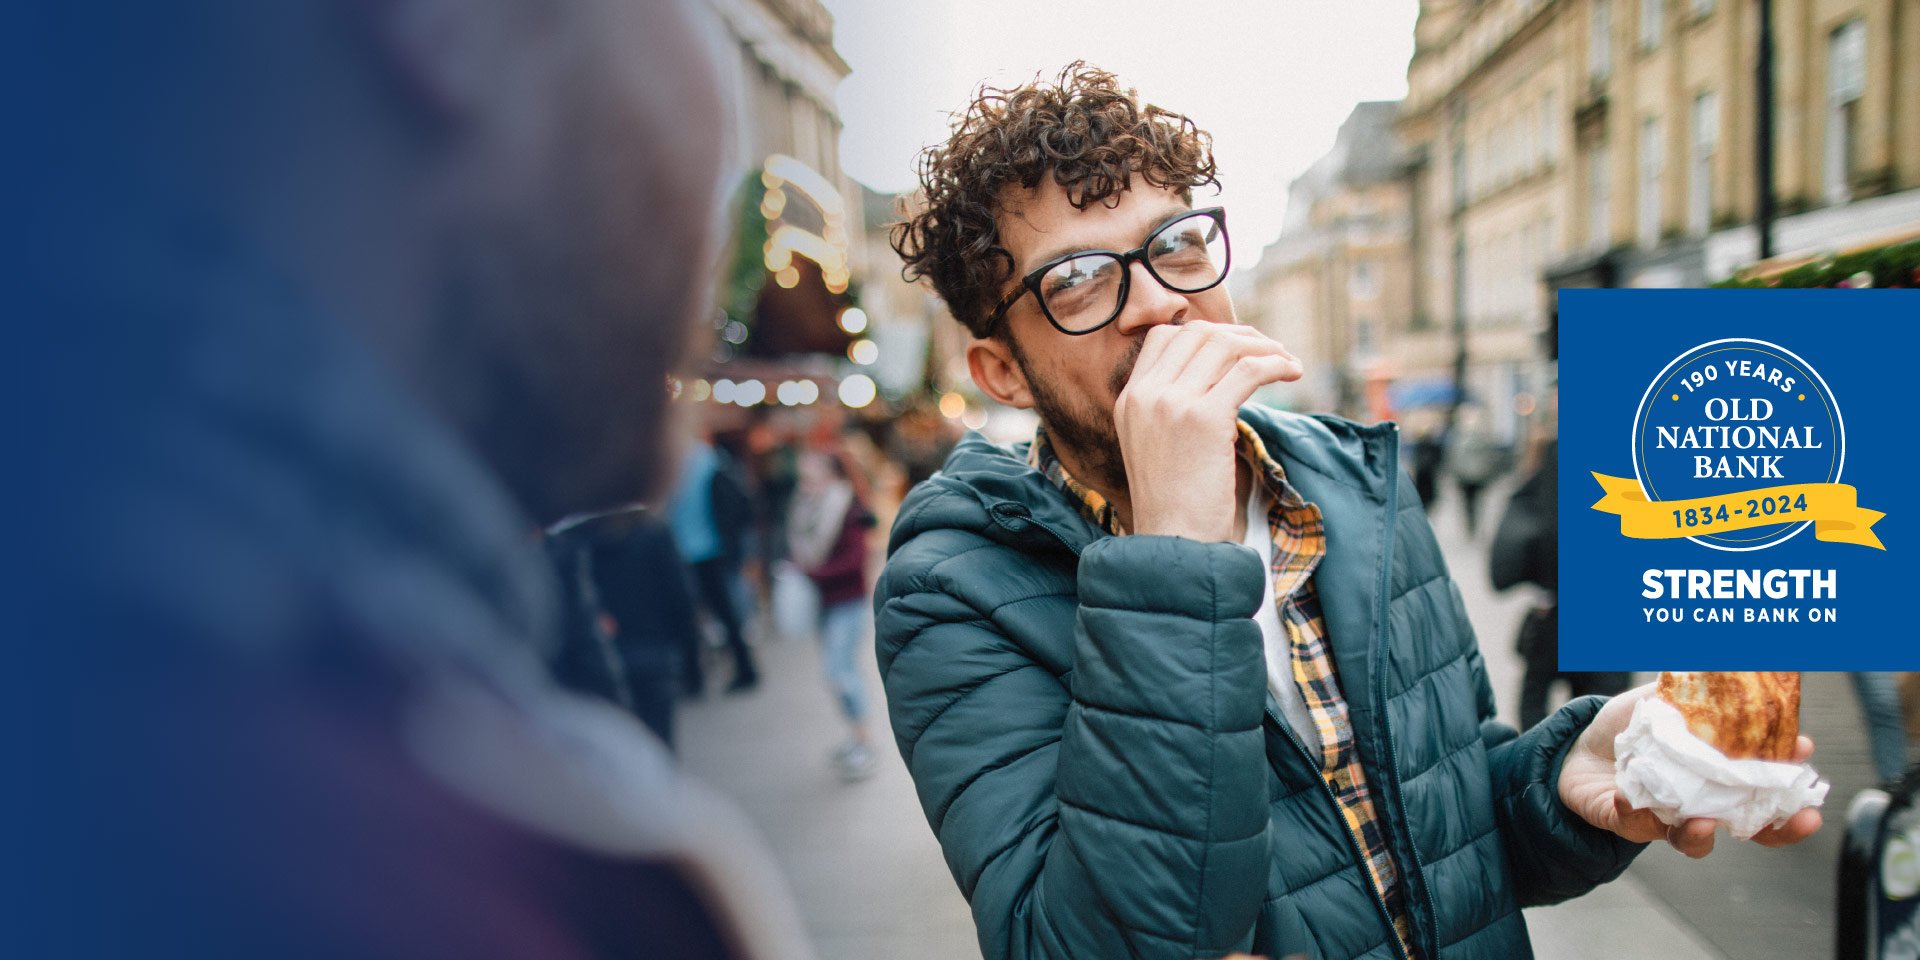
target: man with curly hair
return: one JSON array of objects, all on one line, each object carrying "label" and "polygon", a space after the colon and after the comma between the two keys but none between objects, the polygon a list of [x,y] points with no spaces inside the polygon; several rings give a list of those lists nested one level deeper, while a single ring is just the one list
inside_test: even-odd
[{"label": "man with curly hair", "polygon": [[[1619,875],[1646,842],[1663,837],[1694,857],[1712,848],[1712,821],[1672,830],[1617,800],[1611,743],[1643,689],[1610,701],[1582,697],[1523,734],[1495,721],[1491,691],[1467,616],[1400,458],[1396,427],[1277,412],[1248,402],[1259,386],[1302,376],[1297,357],[1234,317],[1224,210],[1193,205],[1194,190],[1217,183],[1209,138],[1186,117],[1144,104],[1110,74],[1075,63],[1054,80],[980,92],[943,143],[922,155],[923,205],[892,234],[910,276],[925,276],[972,335],[967,362],[978,388],[1002,404],[1037,410],[1041,424],[1031,442],[1005,449],[972,434],[901,506],[876,598],[879,657],[896,738],[989,958],[1215,957],[1235,951],[1334,958],[1517,958],[1531,955],[1520,908],[1573,898]],[[1758,838],[1769,845],[1796,841],[1819,825],[1812,811]]]}]

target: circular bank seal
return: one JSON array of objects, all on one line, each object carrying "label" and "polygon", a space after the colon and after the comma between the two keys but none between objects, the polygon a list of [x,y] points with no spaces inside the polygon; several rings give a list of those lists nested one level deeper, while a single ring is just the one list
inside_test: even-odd
[{"label": "circular bank seal", "polygon": [[[1797,484],[1839,482],[1845,458],[1845,435],[1841,412],[1825,382],[1807,362],[1789,350],[1761,339],[1731,338],[1701,344],[1676,357],[1651,382],[1637,410],[1633,426],[1633,463],[1638,484],[1649,501],[1685,501]],[[1792,497],[1754,495],[1721,502],[1711,509],[1675,510],[1676,522],[1693,542],[1720,550],[1743,551],[1763,549],[1791,538],[1809,525],[1804,502]],[[1729,523],[1778,515],[1783,522],[1726,530]]]}]

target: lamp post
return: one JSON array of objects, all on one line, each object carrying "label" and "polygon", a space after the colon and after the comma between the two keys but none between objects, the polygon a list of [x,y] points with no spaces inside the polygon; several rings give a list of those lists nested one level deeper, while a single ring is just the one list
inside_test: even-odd
[{"label": "lamp post", "polygon": [[1773,66],[1773,21],[1772,0],[1757,0],[1759,16],[1759,31],[1755,73],[1756,91],[1756,170],[1757,192],[1756,225],[1758,236],[1760,261],[1770,260],[1775,254],[1773,231],[1775,208],[1773,163],[1774,159],[1773,101],[1774,97]]}]

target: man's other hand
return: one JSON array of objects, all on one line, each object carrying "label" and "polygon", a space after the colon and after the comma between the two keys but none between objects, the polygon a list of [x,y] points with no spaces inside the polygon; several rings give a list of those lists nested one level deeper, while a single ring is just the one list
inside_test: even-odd
[{"label": "man's other hand", "polygon": [[[1636,703],[1654,693],[1655,684],[1646,684],[1615,697],[1604,706],[1578,740],[1564,763],[1557,790],[1562,803],[1592,825],[1639,843],[1663,839],[1685,855],[1698,859],[1707,856],[1713,850],[1718,821],[1696,817],[1674,827],[1661,822],[1651,811],[1633,808],[1619,792],[1615,776],[1615,738],[1625,729]],[[1806,808],[1782,824],[1764,829],[1751,839],[1764,846],[1777,847],[1800,842],[1815,833],[1823,823],[1819,809]],[[1812,739],[1800,736],[1793,762],[1806,762],[1815,750]]]}]

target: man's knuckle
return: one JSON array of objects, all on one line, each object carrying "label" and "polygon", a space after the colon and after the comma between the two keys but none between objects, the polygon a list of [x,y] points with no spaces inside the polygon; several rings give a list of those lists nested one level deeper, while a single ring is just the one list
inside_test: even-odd
[{"label": "man's knuckle", "polygon": [[1196,424],[1202,421],[1201,410],[1197,408],[1192,400],[1178,400],[1170,403],[1167,408],[1167,418],[1183,430],[1190,429]]}]

